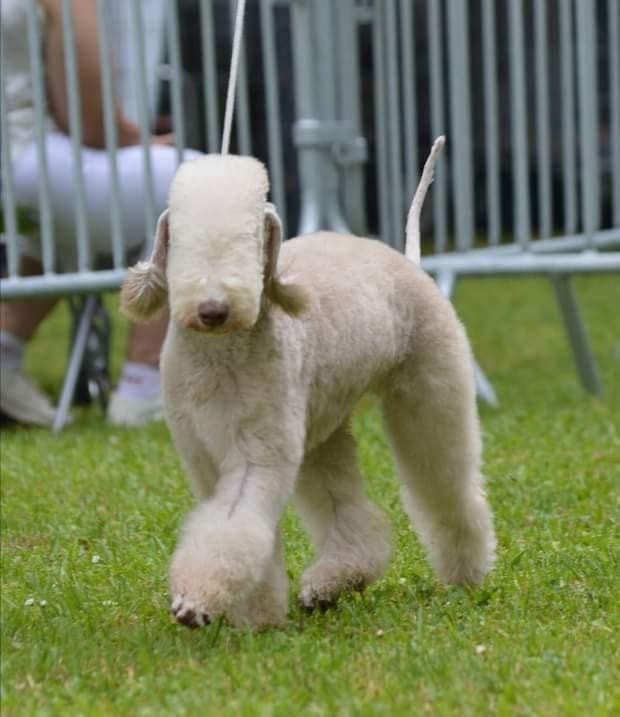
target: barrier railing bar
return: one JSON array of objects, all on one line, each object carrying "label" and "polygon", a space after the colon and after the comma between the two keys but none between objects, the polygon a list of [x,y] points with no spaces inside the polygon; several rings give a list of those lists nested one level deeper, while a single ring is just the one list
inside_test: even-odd
[{"label": "barrier railing bar", "polygon": [[[477,255],[474,262],[472,252],[422,258],[422,266],[427,272],[434,273],[449,270],[461,276],[545,275],[562,272],[571,274],[608,273],[617,273],[620,269],[620,252],[606,253],[547,255],[520,252],[512,255]],[[85,272],[78,275],[53,274],[45,276],[22,277],[3,280],[0,284],[0,299],[17,298],[98,292],[118,289],[125,275],[125,271],[112,270],[108,271]]]},{"label": "barrier railing bar", "polygon": [[54,230],[51,206],[51,192],[48,169],[46,140],[48,125],[45,96],[45,85],[41,54],[41,39],[39,31],[38,4],[35,0],[28,0],[28,29],[29,59],[33,77],[33,104],[35,115],[35,122],[39,179],[38,183],[39,195],[39,213],[38,222],[41,234],[43,271],[46,274],[55,272],[55,253]]},{"label": "barrier railing bar", "polygon": [[206,146],[209,152],[214,153],[219,151],[219,145],[221,138],[221,132],[219,118],[215,48],[215,37],[212,0],[200,0],[201,49],[202,59],[204,116],[206,139]]},{"label": "barrier railing bar", "polygon": [[114,268],[121,268],[126,261],[121,213],[120,208],[121,196],[119,184],[117,160],[118,140],[118,135],[115,117],[115,99],[112,74],[112,55],[110,47],[110,34],[109,19],[106,11],[105,0],[97,0],[97,15],[99,38],[99,51],[102,83],[104,128],[110,179],[112,247]]},{"label": "barrier railing bar", "polygon": [[137,96],[138,122],[142,147],[144,179],[146,185],[145,200],[145,227],[146,235],[150,238],[154,236],[156,222],[153,178],[150,148],[151,135],[150,128],[150,111],[147,93],[147,86],[144,36],[142,32],[141,3],[137,0],[130,0],[131,20],[133,35],[132,43],[134,64],[137,72]]},{"label": "barrier railing bar", "polygon": [[577,227],[577,209],[578,211],[576,184],[576,148],[574,77],[574,59],[572,37],[573,29],[572,0],[559,0],[561,84],[562,130],[562,162],[563,184],[564,228],[565,234],[573,234]]},{"label": "barrier railing bar", "polygon": [[535,0],[534,34],[535,50],[536,119],[538,200],[539,222],[539,234],[543,237],[551,237],[552,229],[551,161],[551,151],[549,119],[549,99],[548,64],[547,49],[549,44],[547,29],[547,0]]},{"label": "barrier railing bar", "polygon": [[422,257],[422,267],[430,273],[448,270],[455,272],[459,276],[469,276],[547,275],[555,273],[584,274],[593,273],[615,273],[620,271],[620,252],[610,253],[599,253],[593,252],[586,256],[581,253],[573,254],[538,254],[520,251],[516,254],[496,254],[492,252],[480,253],[474,256],[470,252],[439,256]]},{"label": "barrier railing bar", "polygon": [[418,134],[417,111],[415,98],[416,78],[415,52],[414,47],[415,29],[413,11],[413,6],[410,0],[400,0],[400,37],[402,56],[402,96],[404,127],[405,165],[405,183],[406,201],[409,201],[413,194],[417,185],[418,169],[418,161],[417,138]]},{"label": "barrier railing bar", "polygon": [[615,225],[620,225],[620,4],[615,0],[608,0],[608,43],[609,65],[610,109],[610,134],[611,156],[612,189],[613,221]]},{"label": "barrier railing bar", "polygon": [[[336,61],[341,69],[342,82],[337,95],[337,117],[350,121],[353,135],[356,139],[362,137],[361,99],[360,88],[361,76],[360,71],[358,37],[360,18],[356,10],[357,5],[355,0],[338,0],[334,5],[335,13]],[[343,206],[347,223],[354,233],[364,234],[368,232],[366,216],[366,196],[362,163],[356,161],[341,169]]]},{"label": "barrier railing bar", "polygon": [[0,283],[0,299],[12,299],[86,293],[119,289],[126,274],[126,269],[113,269],[61,274],[63,273],[32,276],[25,276],[3,279]]},{"label": "barrier railing bar", "polygon": [[335,103],[336,88],[339,80],[338,76],[334,71],[335,56],[333,50],[332,30],[333,24],[331,3],[318,0],[313,0],[313,6],[314,34],[313,41],[317,50],[316,65],[316,77],[317,81],[316,96],[319,119],[333,121],[335,117]]},{"label": "barrier railing bar", "polygon": [[[542,253],[565,253],[583,251],[586,246],[586,236],[583,233],[537,240],[530,244],[529,251],[535,254]],[[611,250],[620,249],[620,228],[612,228],[594,232],[593,242],[598,250]],[[491,253],[499,255],[505,253],[515,253],[521,251],[519,245],[511,243],[496,247],[481,247],[470,250],[471,256],[481,253]]]},{"label": "barrier railing bar", "polygon": [[[443,74],[442,20],[440,3],[433,0],[429,0],[426,6],[427,14],[429,45],[430,100],[432,137],[436,137],[445,133]],[[445,161],[440,160],[436,167],[433,194],[433,213],[434,251],[440,253],[447,250],[447,183]],[[448,140],[448,153],[452,156],[452,146]]]},{"label": "barrier railing bar", "polygon": [[485,135],[486,190],[488,239],[489,245],[494,246],[499,245],[501,238],[501,215],[500,192],[498,103],[497,94],[497,66],[495,0],[482,0],[483,44],[483,52]]},{"label": "barrier railing bar", "polygon": [[[595,272],[613,273],[620,271],[620,251],[581,253],[584,242],[583,234],[565,239],[552,239],[532,242],[531,252],[523,253],[513,244],[491,249],[470,250],[464,253],[455,253],[422,257],[422,266],[431,273],[447,271],[454,272],[460,276],[490,276],[494,274],[543,274],[556,271],[563,271],[576,274]],[[4,300],[37,296],[53,296],[114,290],[119,288],[126,274],[125,270],[87,271],[79,274],[55,274],[7,278],[0,281],[0,298]],[[620,246],[620,228],[595,233],[594,242],[601,247]],[[574,253],[557,254],[558,248],[550,246],[558,241],[567,249],[574,247]],[[548,245],[549,251],[537,251]]]},{"label": "barrier railing bar", "polygon": [[513,201],[515,216],[513,223],[514,231],[517,241],[523,249],[527,249],[531,238],[531,227],[528,176],[529,172],[528,165],[527,117],[525,93],[525,69],[523,21],[523,3],[519,0],[509,0],[509,26],[510,78],[511,100],[513,176]]},{"label": "barrier railing bar", "polygon": [[576,27],[577,49],[579,127],[580,142],[583,229],[588,241],[588,248],[593,248],[591,239],[598,225],[600,195],[598,164],[598,145],[597,141],[598,121],[596,86],[596,72],[595,59],[596,47],[594,30],[593,3],[582,0],[576,0]]},{"label": "barrier railing bar", "polygon": [[[337,21],[334,4],[314,0],[314,33],[316,53],[317,89],[316,95],[319,121],[317,128],[319,132],[329,127],[339,127],[339,115],[337,109],[337,96],[342,84],[342,68],[335,74],[333,68],[337,66],[336,46],[338,41]],[[338,150],[338,139],[329,146],[322,142],[319,147],[319,165],[321,169],[320,178],[325,227],[345,233],[349,231],[341,211],[341,183],[340,170],[335,157]]]},{"label": "barrier railing bar", "polygon": [[[247,58],[246,43],[242,42],[240,49],[240,56],[237,85],[236,90],[236,109],[233,121],[235,124],[239,155],[252,155],[251,125],[249,106],[248,77],[247,70]],[[230,4],[230,17],[231,39],[235,21],[236,7],[238,0]]]},{"label": "barrier railing bar", "polygon": [[449,58],[449,82],[451,103],[450,108],[450,123],[453,140],[452,145],[452,155],[454,159],[453,188],[455,196],[455,232],[457,248],[461,250],[472,247],[474,235],[474,219],[473,215],[474,195],[472,163],[472,153],[470,84],[468,38],[468,25],[465,4],[460,0],[449,0],[447,7]]},{"label": "barrier railing bar", "polygon": [[385,35],[387,56],[387,73],[388,93],[391,100],[382,108],[388,115],[388,122],[389,170],[391,177],[388,199],[391,212],[391,220],[392,236],[390,243],[398,249],[402,249],[404,241],[404,232],[402,228],[404,220],[404,206],[401,135],[401,123],[399,80],[398,43],[396,8],[395,0],[384,0],[386,12],[385,29]]},{"label": "barrier railing bar", "polygon": [[91,262],[85,188],[83,176],[82,155],[83,136],[80,103],[80,89],[79,85],[72,0],[63,0],[62,7],[63,42],[66,78],[68,97],[69,126],[74,166],[74,173],[76,208],[75,212],[77,241],[78,269],[83,271],[89,268]]},{"label": "barrier railing bar", "polygon": [[[334,73],[335,62],[332,7],[333,3],[313,0],[313,17],[314,39],[316,54],[316,75],[317,83],[316,92],[318,127],[324,126],[327,122],[334,123],[336,116],[336,103],[335,98],[339,81],[339,73]],[[323,147],[319,147],[318,158],[320,189],[323,212],[323,222],[326,227],[332,228],[330,212],[333,205],[339,206],[339,178],[331,156]],[[337,196],[336,203],[332,200]]]},{"label": "barrier railing bar", "polygon": [[317,148],[298,143],[297,130],[306,121],[316,121],[318,114],[316,92],[316,84],[313,80],[315,71],[314,66],[317,50],[314,42],[312,16],[309,3],[291,3],[291,19],[293,64],[296,122],[294,128],[294,139],[297,150],[300,186],[300,218],[296,232],[301,234],[315,231],[323,227],[321,188],[321,159]]},{"label": "barrier railing bar", "polygon": [[389,192],[394,190],[389,185],[389,177],[387,143],[386,114],[384,110],[388,103],[388,97],[385,86],[386,78],[385,44],[385,24],[383,4],[375,4],[373,8],[374,12],[373,25],[373,51],[374,85],[374,112],[377,171],[378,178],[377,189],[379,208],[379,235],[390,245],[394,235],[391,225],[391,214],[388,202]]},{"label": "barrier railing bar", "polygon": [[171,87],[172,121],[178,165],[183,161],[183,153],[186,147],[186,138],[183,107],[183,79],[181,66],[180,33],[177,2],[166,2],[166,30],[169,60],[172,72]]},{"label": "barrier railing bar", "polygon": [[273,6],[271,0],[261,0],[259,9],[260,15],[262,50],[263,54],[265,90],[269,165],[272,182],[272,196],[282,222],[286,236],[287,223],[286,218],[286,200],[284,188],[284,173],[282,153],[282,133],[279,108],[280,102],[277,79],[278,75],[275,48],[275,37],[273,15]]},{"label": "barrier railing bar", "polygon": [[0,153],[2,185],[2,204],[5,229],[4,234],[7,250],[7,270],[9,278],[18,276],[19,267],[18,232],[18,226],[17,213],[14,190],[12,160],[9,142],[8,123],[6,102],[5,51],[5,43],[0,43],[0,139],[4,150]]},{"label": "barrier railing bar", "polygon": [[[610,253],[592,253],[584,260],[584,254],[540,255],[526,252],[510,255],[478,255],[473,262],[471,252],[453,254],[452,256],[422,257],[422,265],[425,270],[432,273],[449,270],[460,276],[470,276],[547,275],[561,272],[573,274],[606,273],[617,273],[620,269],[620,252]],[[100,271],[81,274],[78,281],[69,281],[61,274],[33,277],[26,277],[3,280],[0,285],[0,298],[18,298],[32,296],[50,296],[71,293],[87,293],[117,289],[122,282],[124,272],[114,271]],[[92,277],[92,281],[85,280]]]}]

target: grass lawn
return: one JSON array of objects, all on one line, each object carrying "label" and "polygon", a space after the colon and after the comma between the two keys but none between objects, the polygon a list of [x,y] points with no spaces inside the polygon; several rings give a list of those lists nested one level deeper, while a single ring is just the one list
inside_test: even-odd
[{"label": "grass lawn", "polygon": [[[164,425],[125,431],[105,426],[96,409],[84,410],[59,438],[45,431],[8,428],[2,434],[2,714],[8,715],[545,715],[611,715],[620,713],[619,591],[620,381],[620,281],[617,276],[578,280],[577,286],[607,391],[603,401],[587,397],[580,389],[549,284],[541,279],[467,281],[459,287],[456,303],[480,359],[503,401],[499,410],[481,407],[485,439],[485,469],[500,542],[498,566],[480,590],[446,589],[436,582],[403,513],[376,406],[369,400],[361,406],[354,422],[370,492],[393,519],[395,552],[388,574],[362,596],[345,598],[336,610],[305,618],[294,605],[295,584],[312,553],[294,514],[284,518],[289,570],[293,586],[288,627],[255,635],[212,627],[192,632],[174,624],[168,612],[166,570],[181,518],[193,503]],[[35,340],[29,366],[44,386],[57,392],[67,351],[65,313],[61,310]],[[119,369],[124,326],[119,319],[114,366]]]}]

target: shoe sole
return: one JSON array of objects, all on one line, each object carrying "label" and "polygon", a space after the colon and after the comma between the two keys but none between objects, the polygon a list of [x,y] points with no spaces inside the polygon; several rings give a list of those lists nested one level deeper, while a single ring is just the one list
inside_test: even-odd
[{"label": "shoe sole", "polygon": [[11,419],[20,423],[45,427],[49,427],[53,424],[55,413],[52,408],[51,411],[37,410],[28,404],[5,395],[0,399],[0,411]]}]

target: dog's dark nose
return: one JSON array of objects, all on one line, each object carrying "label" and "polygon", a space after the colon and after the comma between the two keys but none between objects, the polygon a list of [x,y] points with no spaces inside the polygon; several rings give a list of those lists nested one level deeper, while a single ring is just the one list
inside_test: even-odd
[{"label": "dog's dark nose", "polygon": [[198,305],[198,315],[201,322],[205,327],[212,328],[220,326],[224,324],[228,317],[229,313],[228,307],[225,303],[213,300],[208,300]]}]

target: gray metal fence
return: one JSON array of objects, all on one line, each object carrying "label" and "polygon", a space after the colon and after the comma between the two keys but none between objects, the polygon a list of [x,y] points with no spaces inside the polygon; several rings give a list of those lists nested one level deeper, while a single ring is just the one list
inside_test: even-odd
[{"label": "gray metal fence", "polygon": [[[49,170],[44,140],[48,125],[48,105],[45,89],[45,70],[42,54],[42,34],[37,0],[24,0],[28,13],[28,41],[33,88],[32,101],[36,119],[37,156],[41,187],[36,205],[20,206],[15,197],[8,120],[6,74],[8,43],[1,43],[0,84],[0,122],[2,130],[2,240],[6,254],[6,275],[0,283],[2,299],[34,296],[92,292],[119,288],[126,270],[128,255],[120,214],[117,155],[119,146],[114,119],[115,94],[121,96],[125,109],[139,125],[147,190],[144,211],[144,238],[150,240],[157,220],[153,202],[153,181],[148,149],[156,118],[158,89],[166,88],[179,162],[186,147],[193,146],[212,153],[219,150],[223,108],[222,80],[228,71],[234,3],[220,0],[196,0],[192,4],[198,17],[203,105],[198,107],[196,89],[182,65],[180,10],[189,4],[157,0],[97,0],[106,147],[109,159],[109,186],[112,227],[106,268],[92,249],[89,234],[89,215],[84,194],[83,134],[73,21],[70,0],[63,1],[63,23],[72,155],[75,210],[75,231],[72,240],[78,259],[77,271],[57,272],[57,246],[50,197]],[[291,130],[282,126],[280,93],[282,68],[278,65],[275,17],[278,3],[270,0],[253,6],[259,14],[262,58],[259,69],[264,87],[255,128],[250,121],[257,108],[251,107],[248,86],[250,71],[245,53],[242,57],[237,93],[234,147],[241,154],[255,153],[254,141],[266,134],[266,158],[271,175],[272,195],[286,223],[284,135]],[[34,229],[40,238],[43,269],[42,276],[23,276],[20,272],[20,236]],[[196,136],[196,125],[202,124],[201,136]]]},{"label": "gray metal fence", "polygon": [[[572,274],[620,271],[620,2],[612,0],[250,0],[237,96],[234,150],[266,159],[272,179],[272,197],[288,225],[288,234],[324,228],[375,235],[399,249],[403,243],[405,214],[427,149],[437,134],[447,134],[449,148],[437,171],[427,223],[424,265],[450,295],[459,276],[545,273],[553,282],[585,385],[595,393],[601,387],[570,282]],[[3,68],[0,115],[2,130],[2,199],[7,275],[0,284],[2,299],[45,294],[86,293],[119,287],[125,272],[128,251],[120,220],[116,159],[118,144],[113,118],[113,89],[116,85],[141,129],[145,175],[150,179],[148,144],[157,108],[158,88],[164,87],[180,158],[185,145],[218,151],[234,4],[225,0],[128,0],[97,0],[112,218],[109,266],[99,269],[89,241],[89,219],[83,191],[80,103],[70,2],[64,0],[65,51],[74,173],[76,272],[58,274],[43,140],[46,108],[36,0],[24,0],[28,8],[28,37],[33,78],[41,182],[38,206],[18,210],[13,191]],[[39,227],[44,273],[38,277],[20,276],[18,235],[24,232],[24,220]],[[150,238],[155,221],[152,198],[147,194],[144,210],[144,237]]]},{"label": "gray metal fence", "polygon": [[[545,274],[551,279],[582,382],[587,390],[600,394],[602,386],[571,281],[573,274],[620,271],[620,4],[615,0],[381,0],[363,2],[310,0],[294,11],[305,18],[297,24],[296,61],[305,64],[309,77],[301,76],[296,90],[314,104],[297,120],[296,135],[305,192],[301,226],[305,232],[324,227],[373,233],[400,250],[404,242],[403,220],[426,150],[438,134],[448,135],[447,154],[439,163],[432,193],[432,215],[423,263],[449,297],[460,277]],[[479,390],[489,401],[496,400],[491,386],[479,370]]]},{"label": "gray metal fence", "polygon": [[[620,4],[614,0],[389,0],[371,1],[304,2],[305,15],[297,60],[314,69],[303,88],[297,88],[305,97],[315,93],[315,105],[300,116],[298,128],[301,162],[313,160],[305,145],[322,146],[324,165],[308,171],[315,186],[334,167],[340,175],[338,203],[348,224],[358,224],[359,192],[355,196],[352,213],[348,207],[350,165],[365,157],[355,149],[365,140],[372,148],[372,187],[378,198],[378,221],[372,229],[393,247],[403,246],[403,219],[425,152],[435,135],[448,135],[448,153],[437,173],[433,191],[432,252],[425,265],[434,272],[447,267],[460,275],[560,271],[618,271],[620,255],[596,250],[620,246],[620,73],[619,46]],[[337,229],[341,218],[332,208],[333,193],[329,189],[311,215],[321,217],[304,229],[331,223]]]}]

